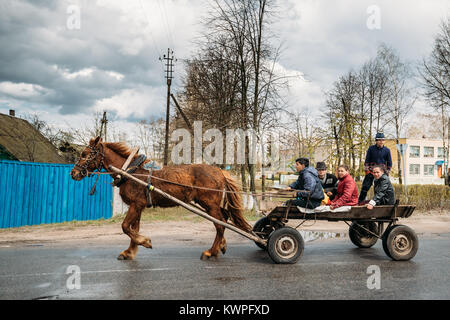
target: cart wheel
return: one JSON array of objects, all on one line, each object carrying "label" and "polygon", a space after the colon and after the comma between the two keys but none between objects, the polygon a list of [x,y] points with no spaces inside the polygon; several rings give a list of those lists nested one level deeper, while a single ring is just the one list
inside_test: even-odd
[{"label": "cart wheel", "polygon": [[386,229],[382,237],[382,243],[383,249],[387,256],[392,259],[392,257],[387,247],[387,237],[392,230],[393,229],[401,225],[393,225]]},{"label": "cart wheel", "polygon": [[[262,217],[255,223],[252,230],[261,238],[264,239],[268,239],[270,235],[273,231],[282,227],[282,225],[277,223],[273,224],[271,224],[269,218],[267,217]],[[264,250],[267,250],[267,246],[257,242],[254,243],[260,248]]]},{"label": "cart wheel", "polygon": [[376,223],[370,221],[368,222],[353,222],[349,230],[349,236],[352,243],[361,248],[369,248],[373,246],[377,242],[378,238],[370,234],[360,227],[361,226],[367,229],[376,234],[378,232]]},{"label": "cart wheel", "polygon": [[267,249],[270,257],[275,263],[284,264],[292,264],[297,262],[301,256],[303,252],[304,248],[304,241],[300,233],[295,229],[288,227],[282,227],[282,228],[275,230],[269,237]]},{"label": "cart wheel", "polygon": [[386,230],[386,234],[383,238],[383,248],[386,254],[392,259],[396,261],[406,261],[412,259],[416,254],[418,250],[419,245],[418,238],[415,232],[410,228],[406,226],[402,225],[396,225]]}]

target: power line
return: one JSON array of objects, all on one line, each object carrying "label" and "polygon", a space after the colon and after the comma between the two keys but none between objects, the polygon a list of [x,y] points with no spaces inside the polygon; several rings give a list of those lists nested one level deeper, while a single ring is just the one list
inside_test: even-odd
[{"label": "power line", "polygon": [[172,48],[174,48],[174,41],[172,32],[168,18],[167,12],[166,9],[166,2],[168,1],[163,1],[163,6],[164,14],[166,21],[169,32],[169,34],[172,44]]},{"label": "power line", "polygon": [[169,26],[167,17],[165,9],[164,7],[164,11],[161,7],[159,0],[157,0],[157,3],[159,8],[161,19],[163,21],[161,21],[164,26],[166,37],[169,45],[173,48],[174,46],[172,35],[170,30],[170,26]]},{"label": "power line", "polygon": [[156,41],[155,40],[152,31],[151,33],[151,28],[149,28],[151,24],[150,25],[150,20],[147,14],[147,11],[146,11],[142,2],[142,0],[139,0],[139,2],[148,24],[147,28],[149,29],[150,36],[151,36],[154,48],[155,49],[156,49],[158,57],[161,57],[161,52],[162,52],[157,45]]}]

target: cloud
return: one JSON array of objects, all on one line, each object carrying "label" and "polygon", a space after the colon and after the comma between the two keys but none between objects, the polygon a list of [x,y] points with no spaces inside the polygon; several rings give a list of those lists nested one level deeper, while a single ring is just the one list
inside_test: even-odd
[{"label": "cloud", "polygon": [[48,90],[38,85],[25,83],[15,83],[7,81],[0,83],[0,93],[11,97],[17,99],[25,99],[36,98],[42,95],[48,94]]},{"label": "cloud", "polygon": [[[0,83],[2,83],[0,98],[11,98],[15,104],[32,105],[41,110],[51,110],[67,116],[83,113],[89,114],[100,106],[122,117],[148,117],[155,112],[159,114],[161,110],[160,100],[166,93],[160,88],[165,85],[163,65],[159,58],[163,53],[162,49],[170,44],[164,40],[170,38],[171,33],[167,31],[173,21],[179,21],[173,26],[180,27],[184,36],[195,28],[194,18],[200,10],[194,10],[200,1],[146,1],[134,0],[126,3],[122,1],[31,1],[20,0],[3,3],[0,12],[0,40],[3,45],[0,54]],[[80,18],[79,28],[68,28],[68,19],[72,17],[73,11],[67,10],[69,5],[79,6]],[[167,14],[169,12],[185,19],[168,18]],[[187,48],[189,39],[183,39],[180,43]],[[190,14],[184,15],[188,8],[192,9]],[[132,112],[135,105],[139,105],[138,109]],[[171,45],[179,42],[172,39]],[[144,97],[149,99],[143,103]]]},{"label": "cloud", "polygon": [[[172,90],[177,91],[181,83],[182,60],[188,58],[197,48],[192,44],[201,28],[200,18],[206,14],[208,0],[131,0],[126,2],[118,0],[74,0],[68,1],[46,0],[16,0],[1,2],[0,10],[0,107],[5,108],[40,111],[48,119],[74,119],[78,121],[96,110],[105,109],[121,121],[134,121],[165,113],[165,93],[164,65],[158,58],[166,53],[168,47],[173,48],[178,59]],[[287,96],[293,109],[307,107],[317,110],[323,105],[323,91],[328,89],[337,78],[352,68],[356,69],[375,54],[378,43],[385,42],[395,48],[403,58],[413,61],[418,60],[429,52],[441,18],[450,8],[447,0],[424,1],[386,0],[370,1],[278,0],[278,21],[273,24],[273,31],[280,36],[274,42],[282,41],[284,49],[279,64],[283,72],[299,75],[291,81],[291,88]],[[367,6],[378,5],[381,11],[381,30],[367,29]],[[70,4],[80,8],[80,28],[68,28],[68,20],[74,13],[67,10]]]},{"label": "cloud", "polygon": [[[396,1],[380,0],[375,2],[366,0],[358,1],[343,0],[337,1],[323,1],[307,0],[303,1],[287,0],[287,6],[283,5],[280,13],[283,17],[276,25],[281,39],[286,43],[282,62],[289,68],[303,71],[308,79],[319,82],[323,87],[329,86],[341,75],[353,68],[357,68],[376,54],[378,44],[384,42],[396,48],[402,58],[415,61],[428,54],[434,36],[438,30],[439,22],[450,9],[450,3],[445,0],[437,0],[432,2],[424,0],[411,1],[401,0]],[[381,28],[372,30],[367,27],[367,19],[371,16],[367,12],[367,8],[372,5],[376,5],[380,8]]]},{"label": "cloud", "polygon": [[299,70],[289,69],[279,63],[275,63],[274,71],[277,75],[287,77],[289,84],[287,91],[282,93],[282,96],[286,97],[287,103],[291,112],[302,112],[307,110],[312,115],[318,115],[319,111],[317,107],[323,105],[324,101],[324,97],[323,90],[318,82],[314,82],[309,80],[305,77],[304,73]]},{"label": "cloud", "polygon": [[114,115],[120,119],[146,119],[148,114],[154,114],[161,115],[165,113],[166,103],[165,96],[161,93],[164,93],[166,89],[162,87],[141,86],[133,89],[124,89],[114,96],[98,100],[96,102],[93,109],[97,111],[107,110],[111,111]]}]

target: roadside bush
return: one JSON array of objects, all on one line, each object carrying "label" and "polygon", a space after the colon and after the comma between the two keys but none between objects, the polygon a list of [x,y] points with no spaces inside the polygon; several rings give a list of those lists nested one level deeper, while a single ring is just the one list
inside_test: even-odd
[{"label": "roadside bush", "polygon": [[[407,188],[408,199],[408,203],[416,205],[417,209],[424,210],[440,209],[441,210],[450,210],[450,187],[443,185],[409,185]],[[404,195],[404,186],[398,185],[394,185],[395,191],[397,195],[401,195],[399,198],[402,204],[407,202]]]}]

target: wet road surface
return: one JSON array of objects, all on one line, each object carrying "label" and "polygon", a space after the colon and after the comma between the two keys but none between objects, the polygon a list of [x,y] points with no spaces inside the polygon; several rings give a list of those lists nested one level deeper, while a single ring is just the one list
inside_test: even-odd
[{"label": "wet road surface", "polygon": [[[82,242],[64,245],[38,244],[0,247],[0,299],[218,299],[450,299],[450,233],[420,237],[419,251],[413,260],[405,262],[394,262],[385,255],[380,240],[374,247],[367,249],[358,249],[345,237],[307,242],[302,258],[294,265],[275,265],[265,251],[259,249],[250,241],[229,245],[226,255],[206,261],[198,259],[205,246],[191,246],[187,243],[182,246],[158,245],[154,250],[141,248],[135,261],[119,261],[115,259],[128,243],[114,244],[103,243],[93,246]],[[368,280],[373,274],[373,265],[380,270],[380,289],[368,289]]]}]

